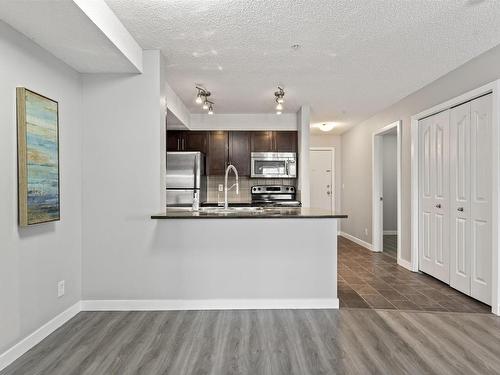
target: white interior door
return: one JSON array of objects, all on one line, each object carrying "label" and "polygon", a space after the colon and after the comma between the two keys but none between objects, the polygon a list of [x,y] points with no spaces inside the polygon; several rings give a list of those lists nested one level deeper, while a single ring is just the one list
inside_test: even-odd
[{"label": "white interior door", "polygon": [[450,234],[450,285],[464,293],[470,294],[470,177],[470,103],[466,103],[451,109],[450,120],[450,173],[451,187],[450,191],[451,199],[450,219],[451,223]]},{"label": "white interior door", "polygon": [[476,99],[470,103],[470,126],[471,130],[470,137],[470,218],[471,228],[470,239],[471,263],[470,267],[471,283],[471,296],[485,303],[491,305],[492,286],[491,282],[492,262],[492,235],[491,214],[492,210],[491,191],[491,139],[492,113],[492,94]]},{"label": "white interior door", "polygon": [[419,213],[419,269],[439,279],[444,282],[449,283],[449,150],[449,111],[445,111],[419,121],[420,153],[420,165],[419,182],[420,186]]},{"label": "white interior door", "polygon": [[466,103],[462,105],[451,109],[450,120],[450,171],[451,189],[450,193],[451,197],[450,218],[451,225],[450,232],[450,285],[466,294],[470,294],[470,199],[470,103]]},{"label": "white interior door", "polygon": [[492,106],[491,95],[487,95],[452,109],[450,121],[451,204],[450,216],[451,220],[450,237],[451,264],[450,285],[459,290],[491,305],[491,241],[492,237],[491,228],[491,142]]},{"label": "white interior door", "polygon": [[334,203],[333,174],[334,158],[332,150],[310,150],[310,157],[310,206],[313,208],[318,208],[332,210],[334,209]]}]

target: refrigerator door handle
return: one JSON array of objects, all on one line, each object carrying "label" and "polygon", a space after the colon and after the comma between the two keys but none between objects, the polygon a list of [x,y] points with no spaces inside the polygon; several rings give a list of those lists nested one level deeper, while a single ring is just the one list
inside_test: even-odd
[{"label": "refrigerator door handle", "polygon": [[199,166],[200,162],[199,155],[197,155],[194,159],[194,164],[193,168],[194,176],[194,187],[195,189],[200,187],[199,184]]}]

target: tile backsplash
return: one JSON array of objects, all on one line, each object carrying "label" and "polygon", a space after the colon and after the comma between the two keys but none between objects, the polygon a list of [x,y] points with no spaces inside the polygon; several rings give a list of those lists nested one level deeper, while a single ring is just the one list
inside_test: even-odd
[{"label": "tile backsplash", "polygon": [[[229,191],[228,192],[228,201],[231,203],[251,203],[251,187],[257,185],[289,185],[296,186],[296,179],[258,179],[246,177],[239,177],[239,195],[236,195],[235,188]],[[219,184],[224,184],[224,176],[207,176],[207,203],[216,203],[224,201],[224,191],[220,192],[218,190]],[[228,179],[228,185],[231,186],[235,181],[234,175],[231,174]]]}]

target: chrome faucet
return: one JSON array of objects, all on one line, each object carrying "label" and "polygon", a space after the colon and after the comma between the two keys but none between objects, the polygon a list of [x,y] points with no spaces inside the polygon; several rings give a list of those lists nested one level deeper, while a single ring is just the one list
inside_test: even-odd
[{"label": "chrome faucet", "polygon": [[[224,209],[228,210],[228,190],[230,190],[234,187],[236,186],[236,194],[239,194],[239,190],[238,173],[236,168],[231,164],[229,164],[225,172],[225,180],[224,187],[225,185],[224,192]],[[234,172],[235,176],[236,179],[235,184],[228,188],[228,175],[231,168]]]}]

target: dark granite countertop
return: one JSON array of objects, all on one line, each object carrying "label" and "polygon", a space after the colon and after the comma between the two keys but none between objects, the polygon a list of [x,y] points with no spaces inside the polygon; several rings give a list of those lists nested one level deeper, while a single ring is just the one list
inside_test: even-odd
[{"label": "dark granite countertop", "polygon": [[249,218],[270,218],[274,219],[287,218],[347,218],[347,215],[341,214],[327,210],[304,208],[267,208],[245,207],[230,207],[226,212],[223,208],[209,207],[204,207],[197,211],[192,211],[191,208],[168,208],[166,212],[151,216],[152,219],[216,219]]}]

